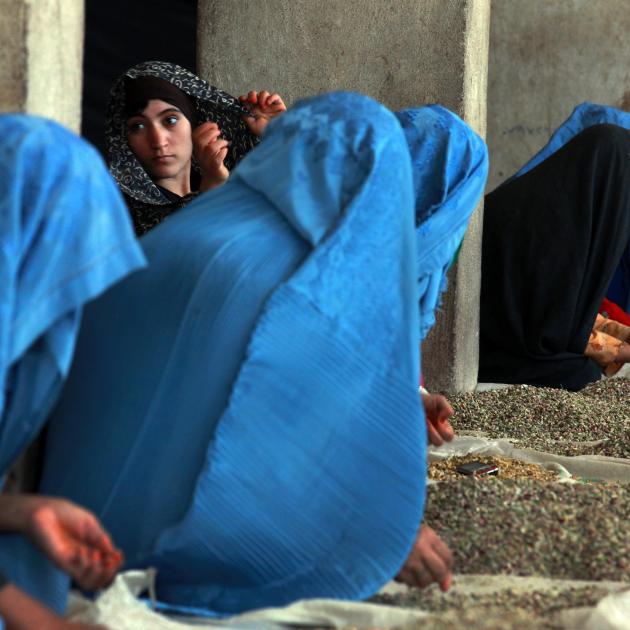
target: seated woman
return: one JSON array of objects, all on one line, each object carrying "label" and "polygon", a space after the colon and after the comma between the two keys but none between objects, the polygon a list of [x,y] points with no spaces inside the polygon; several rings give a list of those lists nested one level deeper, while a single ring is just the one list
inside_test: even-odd
[{"label": "seated woman", "polygon": [[198,193],[220,185],[227,179],[229,172],[257,143],[269,120],[287,109],[279,95],[266,92],[250,92],[238,100],[175,64],[156,61],[140,63],[128,70],[118,79],[111,90],[106,125],[107,152],[110,169],[124,195],[130,210],[136,234],[142,235],[170,214],[190,202]]},{"label": "seated woman", "polygon": [[[450,551],[429,528],[420,526],[425,493],[427,434],[418,392],[419,340],[429,327],[447,270],[485,183],[487,157],[484,143],[456,117],[436,107],[403,115],[408,143],[395,116],[368,98],[349,94],[334,94],[304,101],[272,123],[260,144],[236,167],[226,184],[201,196],[141,239],[150,266],[106,294],[86,312],[71,377],[50,423],[41,490],[70,497],[94,510],[121,546],[130,567],[157,567],[159,598],[172,606],[229,613],[311,597],[365,598],[393,577],[422,586],[435,580],[448,589],[451,567]],[[68,458],[67,437],[83,447]]]},{"label": "seated woman", "polygon": [[[122,198],[96,151],[53,122],[21,115],[0,115],[0,252],[0,468],[0,477],[40,431],[69,370],[83,305],[144,263],[143,255],[135,240]],[[66,624],[50,610],[62,611],[70,576],[83,588],[95,589],[111,581],[122,559],[94,515],[66,500],[41,496],[1,494],[0,503],[0,614],[9,628],[66,628]],[[71,437],[65,447],[73,453],[77,446]]]},{"label": "seated woman", "polygon": [[623,273],[623,259],[630,246],[630,130],[630,115],[608,108],[586,104],[579,107],[540,153],[514,177],[485,197],[483,237],[479,381],[521,383],[575,390],[601,378],[603,372],[610,374],[630,360],[629,330],[596,322],[598,310],[610,287],[615,274]]}]

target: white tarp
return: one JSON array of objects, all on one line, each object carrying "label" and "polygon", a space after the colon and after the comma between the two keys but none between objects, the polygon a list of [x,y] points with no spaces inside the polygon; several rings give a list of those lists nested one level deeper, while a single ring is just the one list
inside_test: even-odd
[{"label": "white tarp", "polygon": [[[429,612],[368,603],[333,600],[303,600],[286,607],[259,610],[221,620],[202,618],[168,618],[150,609],[138,596],[152,587],[154,576],[153,572],[131,571],[119,575],[113,584],[93,602],[75,593],[71,595],[68,616],[72,621],[99,623],[113,630],[178,630],[206,628],[236,630],[285,630],[290,627],[312,628],[363,628],[401,630],[408,626],[423,627],[418,623],[432,618]],[[618,582],[594,582],[511,576],[466,575],[455,577],[453,588],[455,592],[483,595],[504,590],[520,593],[535,592],[559,593],[569,588],[599,587],[610,592],[593,608],[587,607],[562,611],[554,615],[554,622],[567,630],[630,630],[630,590],[630,584]],[[392,593],[405,591],[406,587],[391,583],[382,591]]]},{"label": "white tarp", "polygon": [[212,628],[227,628],[231,630],[278,630],[293,626],[342,628],[351,625],[358,627],[378,627],[387,628],[405,625],[427,618],[425,612],[368,603],[321,599],[303,600],[286,607],[263,609],[220,620],[201,618],[168,618],[150,609],[138,596],[146,592],[151,592],[155,574],[150,571],[129,571],[118,576],[113,584],[94,601],[87,600],[79,594],[73,592],[70,597],[67,616],[70,620],[103,624],[112,630],[180,630],[203,627]]}]

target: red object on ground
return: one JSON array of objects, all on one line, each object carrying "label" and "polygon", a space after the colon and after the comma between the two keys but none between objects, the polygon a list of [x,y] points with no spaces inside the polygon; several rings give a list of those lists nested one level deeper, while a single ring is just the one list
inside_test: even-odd
[{"label": "red object on ground", "polygon": [[605,298],[599,308],[599,313],[610,319],[630,327],[630,315],[623,310],[623,309],[613,302]]}]

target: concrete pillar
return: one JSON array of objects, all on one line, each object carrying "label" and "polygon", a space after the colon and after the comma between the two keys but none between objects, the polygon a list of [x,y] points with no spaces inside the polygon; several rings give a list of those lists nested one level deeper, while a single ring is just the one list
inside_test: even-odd
[{"label": "concrete pillar", "polygon": [[[198,0],[198,67],[201,75],[212,83],[236,95],[251,89],[271,89],[282,94],[288,104],[303,96],[339,89],[357,91],[370,95],[393,109],[435,102],[441,103],[459,114],[481,134],[485,136],[488,38],[491,0],[372,0],[263,0],[253,3],[248,0]],[[451,274],[450,288],[438,324],[423,347],[423,368],[429,388],[447,390],[469,390],[476,385],[478,357],[478,312],[480,268],[481,211],[474,218],[457,266]]]},{"label": "concrete pillar", "polygon": [[630,5],[627,0],[531,0],[492,0],[488,101],[488,143],[491,157],[489,183],[490,190],[515,172],[546,143],[550,135],[580,102],[588,101],[615,106],[630,111]]},{"label": "concrete pillar", "polygon": [[84,7],[82,0],[0,0],[0,104],[0,112],[23,112],[45,116],[54,119],[75,131],[79,132],[82,79],[83,31]]}]

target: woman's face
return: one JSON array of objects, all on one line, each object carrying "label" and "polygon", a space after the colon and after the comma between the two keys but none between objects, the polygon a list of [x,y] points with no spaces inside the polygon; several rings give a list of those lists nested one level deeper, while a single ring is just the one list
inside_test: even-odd
[{"label": "woman's face", "polygon": [[[140,163],[155,182],[164,185],[167,181],[184,183],[189,187],[192,150],[192,129],[189,121],[178,108],[167,102],[157,99],[151,99],[141,114],[127,118],[127,142]],[[165,185],[169,190],[173,186]]]}]

